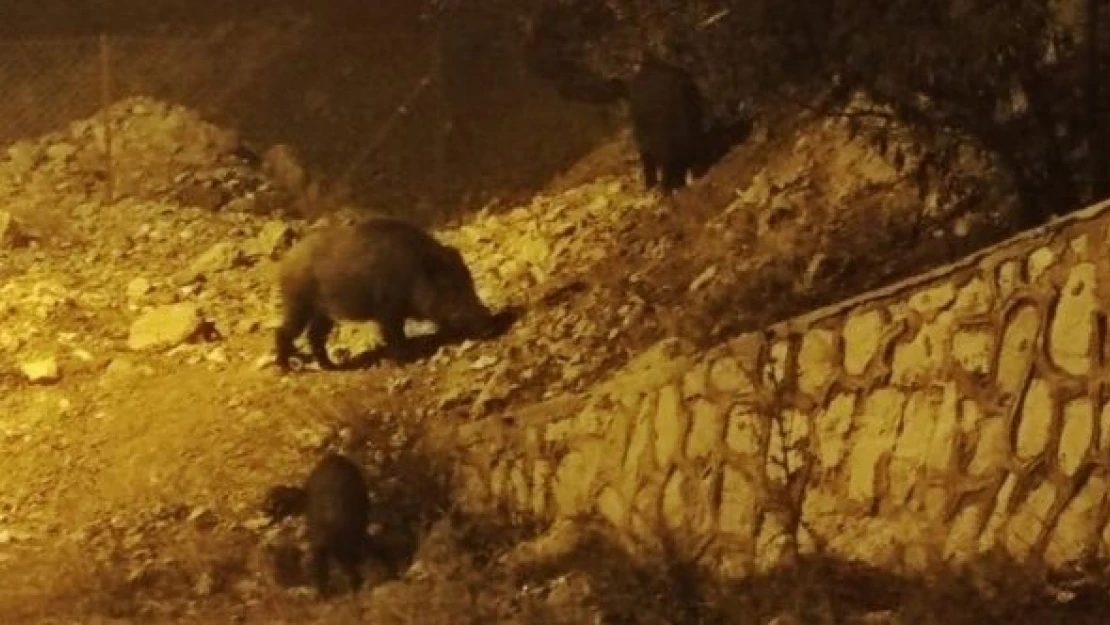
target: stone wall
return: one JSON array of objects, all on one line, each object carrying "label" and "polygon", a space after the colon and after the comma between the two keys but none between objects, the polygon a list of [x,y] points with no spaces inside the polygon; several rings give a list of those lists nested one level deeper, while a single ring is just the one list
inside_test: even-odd
[{"label": "stone wall", "polygon": [[1110,232],[1110,204],[1095,206],[930,273],[737,339],[703,354],[675,339],[660,343],[588,395],[535,406],[522,413],[463,426],[453,437],[461,456],[460,487],[468,506],[500,506],[520,515],[550,519],[596,513],[631,536],[650,537],[664,533],[705,549],[726,573],[742,573],[769,567],[797,548],[861,560],[893,570],[920,570],[939,563],[957,564],[998,549],[1020,560],[1057,566],[1110,551],[1110,409],[1107,323],[1110,265],[1103,250]]}]

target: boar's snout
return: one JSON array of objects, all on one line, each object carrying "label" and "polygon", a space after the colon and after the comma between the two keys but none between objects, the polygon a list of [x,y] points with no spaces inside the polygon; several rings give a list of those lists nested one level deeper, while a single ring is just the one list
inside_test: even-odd
[{"label": "boar's snout", "polygon": [[459,306],[453,307],[444,324],[449,333],[464,336],[468,338],[484,338],[491,331],[493,315],[489,308],[475,298],[473,301],[462,302]]}]

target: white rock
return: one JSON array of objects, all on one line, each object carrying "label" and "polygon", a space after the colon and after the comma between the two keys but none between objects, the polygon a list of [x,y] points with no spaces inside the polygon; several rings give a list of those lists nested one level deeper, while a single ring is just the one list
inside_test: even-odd
[{"label": "white rock", "polygon": [[174,347],[187,341],[197,332],[202,321],[199,309],[194,303],[183,302],[159,307],[148,312],[134,322],[131,327],[127,342],[129,348],[137,351],[142,350]]},{"label": "white rock", "polygon": [[128,301],[137,301],[151,291],[151,285],[150,281],[142,277],[136,277],[127,283],[126,294]]},{"label": "white rock", "polygon": [[60,380],[60,372],[58,364],[54,357],[47,357],[40,359],[27,362],[21,365],[21,370],[27,379],[33,383],[52,383]]}]

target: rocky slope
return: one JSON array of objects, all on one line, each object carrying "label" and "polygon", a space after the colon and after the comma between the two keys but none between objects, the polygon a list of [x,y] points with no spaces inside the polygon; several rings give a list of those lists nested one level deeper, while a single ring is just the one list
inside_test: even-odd
[{"label": "rocky slope", "polygon": [[[379,525],[389,526],[392,504],[420,498],[406,474],[391,469],[408,456],[412,429],[492,414],[510,416],[542,398],[574,398],[649,344],[672,333],[710,340],[913,269],[911,263],[938,262],[976,241],[999,235],[1006,220],[1007,182],[992,176],[990,159],[970,147],[956,152],[959,176],[937,168],[933,147],[901,129],[882,147],[848,115],[833,119],[798,119],[767,125],[704,179],[669,201],[640,191],[626,136],[585,159],[557,186],[522,206],[483,209],[437,234],[460,248],[472,267],[482,297],[497,308],[516,307],[524,313],[507,335],[495,341],[443,347],[423,361],[324,374],[314,370],[279,377],[272,365],[272,331],[279,317],[273,275],[284,249],[315,224],[303,216],[306,181],[289,149],[278,147],[255,155],[234,135],[177,106],[139,98],[119,102],[109,110],[111,147],[107,152],[102,114],[0,152],[0,568],[14,583],[0,598],[31,618],[57,612],[142,617],[203,615],[226,609],[242,618],[292,600],[305,618],[337,619],[332,606],[312,606],[281,589],[272,575],[271,550],[295,529],[265,525],[257,507],[266,486],[298,480],[321,449],[342,446],[363,458],[374,477]],[[379,341],[374,325],[343,324],[331,346],[338,352],[357,356]],[[892,258],[890,241],[911,232],[915,238]],[[413,579],[382,593],[424,592]]]}]

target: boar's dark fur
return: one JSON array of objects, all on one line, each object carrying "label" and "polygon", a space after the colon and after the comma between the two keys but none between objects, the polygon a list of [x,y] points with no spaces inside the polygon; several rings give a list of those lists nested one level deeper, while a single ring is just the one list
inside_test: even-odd
[{"label": "boar's dark fur", "polygon": [[336,320],[374,321],[380,324],[387,347],[402,348],[407,341],[403,324],[408,317],[434,321],[442,333],[466,336],[484,335],[490,328],[493,315],[476,294],[472,275],[458,250],[441,243],[423,229],[401,220],[386,218],[374,218],[358,225],[339,226],[311,234],[291,249],[281,268],[280,285],[285,317],[275,336],[277,364],[287,371],[295,339],[305,330],[314,357],[322,369],[336,368],[327,353],[326,342]]},{"label": "boar's dark fur", "polygon": [[652,188],[660,183],[664,191],[671,191],[684,185],[688,171],[693,171],[695,175],[703,174],[707,164],[700,151],[703,133],[704,102],[696,84],[687,72],[648,54],[628,85],[628,93],[633,135],[639,153],[646,187]]}]

